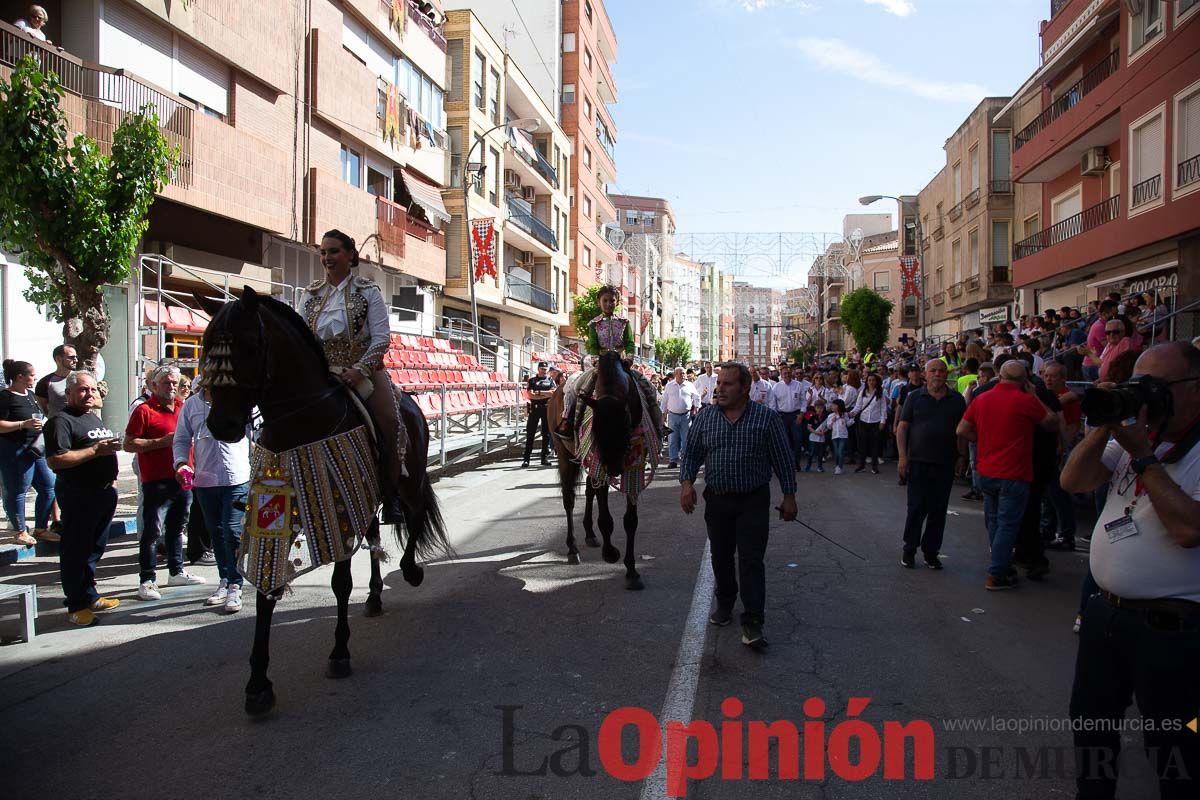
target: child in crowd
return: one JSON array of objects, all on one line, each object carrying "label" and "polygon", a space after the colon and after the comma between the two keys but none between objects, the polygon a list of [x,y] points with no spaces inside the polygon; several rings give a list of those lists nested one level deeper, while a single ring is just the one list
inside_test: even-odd
[{"label": "child in crowd", "polygon": [[834,475],[842,475],[846,447],[849,437],[849,431],[846,410],[844,401],[840,398],[833,401],[833,408],[825,422],[830,435],[831,444],[835,465]]},{"label": "child in crowd", "polygon": [[825,452],[826,424],[825,404],[823,399],[818,398],[812,406],[804,413],[803,422],[808,431],[808,459],[804,471],[810,473],[814,458],[817,462],[819,472],[824,472],[823,461]]}]

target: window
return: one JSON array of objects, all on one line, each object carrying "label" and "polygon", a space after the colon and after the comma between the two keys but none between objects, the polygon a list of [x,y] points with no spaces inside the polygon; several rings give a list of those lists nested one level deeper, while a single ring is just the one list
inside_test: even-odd
[{"label": "window", "polygon": [[973,146],[969,152],[970,170],[971,190],[974,191],[980,189],[979,159],[978,146]]},{"label": "window", "polygon": [[583,155],[583,164],[586,169],[590,169],[592,165],[592,154],[589,148],[585,147]]},{"label": "window", "polygon": [[937,227],[939,228],[943,227],[944,223],[944,207],[942,202],[938,202],[936,206]]},{"label": "window", "polygon": [[952,275],[953,283],[957,284],[961,282],[962,276],[961,240],[955,240],[952,245]]},{"label": "window", "polygon": [[953,198],[956,205],[962,200],[962,185],[961,164],[955,164],[953,167]]},{"label": "window", "polygon": [[494,69],[490,71],[491,83],[490,88],[490,103],[489,114],[494,124],[501,124],[500,109],[500,74]]},{"label": "window", "polygon": [[1006,130],[993,130],[991,137],[991,167],[990,180],[994,182],[1001,181],[1009,181],[1011,173],[1011,149],[1010,132]]},{"label": "window", "polygon": [[385,169],[381,169],[368,165],[367,170],[367,175],[366,186],[368,193],[378,197],[383,197],[388,200],[392,200],[391,187],[391,178]]},{"label": "window", "polygon": [[573,104],[576,102],[575,89],[575,84],[564,84],[562,88],[562,102],[565,104]]},{"label": "window", "polygon": [[500,154],[495,148],[489,148],[490,162],[489,168],[492,174],[492,181],[489,190],[489,201],[494,205],[498,205],[498,200],[500,196],[500,183],[502,178],[500,166]]},{"label": "window", "polygon": [[[1006,221],[992,221],[992,230],[991,261],[993,267],[992,276],[992,282],[1009,282],[1008,269],[1011,263],[1009,233],[1010,222]],[[1036,227],[1037,221],[1037,216],[1030,218]],[[1025,222],[1028,226],[1029,219]]]},{"label": "window", "polygon": [[625,220],[627,225],[636,225],[638,222],[638,212],[634,209],[629,209],[625,211]]},{"label": "window", "polygon": [[564,33],[562,40],[562,51],[565,53],[575,52],[576,48],[576,34],[572,32],[570,33]]},{"label": "window", "polygon": [[1082,212],[1081,186],[1077,185],[1059,196],[1050,200],[1051,218],[1050,222],[1052,226]]},{"label": "window", "polygon": [[1200,0],[1176,0],[1176,28],[1178,28],[1179,24],[1188,13],[1194,8],[1200,7]]},{"label": "window", "polygon": [[1119,161],[1113,163],[1109,169],[1109,183],[1108,187],[1109,197],[1118,196],[1121,191],[1121,183],[1120,179],[1121,169],[1121,165]]},{"label": "window", "polygon": [[[464,63],[463,40],[459,39],[450,39],[448,43],[448,56],[450,63],[450,85],[449,98],[450,102],[461,102],[463,98]],[[399,63],[407,63],[403,58]],[[399,85],[403,86],[398,79],[397,81]]]},{"label": "window", "polygon": [[1192,89],[1191,94],[1177,99],[1175,117],[1177,128],[1175,139],[1176,187],[1191,186],[1195,188],[1200,180],[1200,84],[1196,84]]},{"label": "window", "polygon": [[968,239],[969,277],[977,277],[979,274],[979,233],[977,228],[969,232]]},{"label": "window", "polygon": [[917,253],[916,216],[904,216],[904,255],[914,255]]},{"label": "window", "polygon": [[584,111],[585,119],[592,120],[592,105],[589,99],[585,97],[583,103]]},{"label": "window", "polygon": [[1040,214],[1035,214],[1024,220],[1024,237],[1027,238],[1031,237],[1040,231]]},{"label": "window", "polygon": [[392,294],[391,303],[392,310],[395,310],[399,321],[417,321],[419,313],[424,313],[424,297],[416,285],[396,287],[396,294]]},{"label": "window", "polygon": [[463,127],[451,127],[448,131],[448,140],[451,159],[450,178],[450,187],[455,188],[462,188],[463,159],[465,155],[463,151]]},{"label": "window", "polygon": [[881,293],[885,293],[890,291],[890,271],[877,271],[873,273],[873,286],[875,291]]},{"label": "window", "polygon": [[585,16],[589,23],[593,22],[593,8],[590,2],[585,1],[584,9],[585,13]]},{"label": "window", "polygon": [[584,269],[589,270],[592,268],[592,252],[590,248],[584,245],[583,250],[583,255],[582,264]]},{"label": "window", "polygon": [[587,70],[591,72],[593,63],[592,59],[592,55],[589,49],[585,47],[584,50],[584,63]]},{"label": "window", "polygon": [[591,219],[592,211],[592,202],[590,196],[585,193],[583,196],[583,200],[582,204],[583,214],[586,218]]},{"label": "window", "polygon": [[1136,53],[1149,42],[1161,35],[1163,30],[1162,7],[1160,0],[1144,0],[1140,13],[1130,15],[1130,51],[1131,55]]},{"label": "window", "polygon": [[1164,156],[1163,127],[1163,110],[1158,109],[1132,125],[1130,139],[1131,172],[1130,179],[1131,193],[1129,207],[1133,208],[1148,204],[1161,199],[1161,179]]},{"label": "window", "polygon": [[360,154],[349,148],[343,145],[340,151],[341,177],[349,184],[358,188],[362,188],[361,162],[361,158]]},{"label": "window", "polygon": [[647,227],[651,227],[654,225],[656,218],[655,212],[651,211],[647,211],[642,214],[643,221],[643,225]]},{"label": "window", "polygon": [[473,103],[476,107],[486,111],[485,79],[486,69],[486,60],[483,54],[476,50],[472,64]]},{"label": "window", "polygon": [[940,294],[944,289],[944,266],[940,266],[936,269],[935,276],[935,283],[936,293]]}]

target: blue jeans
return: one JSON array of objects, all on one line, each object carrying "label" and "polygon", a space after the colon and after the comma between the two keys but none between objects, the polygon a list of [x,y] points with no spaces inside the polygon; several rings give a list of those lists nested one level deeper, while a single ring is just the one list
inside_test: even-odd
[{"label": "blue jeans", "polygon": [[668,452],[670,461],[677,462],[685,450],[691,417],[689,413],[668,413],[669,420],[668,425],[671,429]]},{"label": "blue jeans", "polygon": [[235,508],[235,504],[240,504],[244,507],[248,498],[248,482],[238,485],[215,487],[196,487],[194,491],[210,536],[220,578],[226,580],[230,586],[242,586],[243,580],[237,561],[244,521],[244,512]]},{"label": "blue jeans", "polygon": [[55,499],[55,476],[49,469],[44,458],[39,456],[25,445],[17,445],[7,439],[0,439],[0,478],[3,482],[3,507],[13,530],[21,532],[26,530],[25,496],[31,485],[36,489],[35,518],[35,530],[48,528],[51,507]]},{"label": "blue jeans", "polygon": [[1073,541],[1076,533],[1076,516],[1073,497],[1061,488],[1058,473],[1054,473],[1046,488],[1046,492],[1041,519],[1041,525],[1042,531],[1050,535],[1057,534],[1066,541]]},{"label": "blue jeans", "polygon": [[831,440],[833,456],[836,468],[842,468],[844,465],[844,455],[848,440],[847,438],[835,438]]},{"label": "blue jeans", "polygon": [[164,534],[170,575],[177,575],[184,571],[182,549],[182,533],[187,524],[191,500],[191,493],[182,489],[174,478],[141,483],[143,499],[143,527],[139,542],[139,569],[141,582],[156,581],[156,544],[160,533]]},{"label": "blue jeans", "polygon": [[1030,491],[1030,482],[1026,481],[993,478],[980,474],[979,481],[984,498],[985,519],[991,550],[991,563],[988,574],[998,578],[1004,577],[1009,573],[1014,548]]},{"label": "blue jeans", "polygon": [[823,469],[823,462],[825,455],[825,442],[816,440],[809,438],[809,446],[807,463],[805,467],[806,471],[811,469],[814,459],[817,461],[818,469]]},{"label": "blue jeans", "polygon": [[976,468],[977,450],[977,442],[971,442],[968,444],[969,454],[969,465],[971,473],[971,484],[973,491],[981,494],[979,483],[979,476]]}]

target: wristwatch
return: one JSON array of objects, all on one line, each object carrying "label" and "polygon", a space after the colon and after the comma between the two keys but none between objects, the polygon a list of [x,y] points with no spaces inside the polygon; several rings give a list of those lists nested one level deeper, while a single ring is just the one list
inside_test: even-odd
[{"label": "wristwatch", "polygon": [[1153,464],[1160,463],[1156,455],[1151,454],[1138,458],[1132,460],[1130,465],[1133,472],[1138,475],[1143,474],[1146,468]]}]

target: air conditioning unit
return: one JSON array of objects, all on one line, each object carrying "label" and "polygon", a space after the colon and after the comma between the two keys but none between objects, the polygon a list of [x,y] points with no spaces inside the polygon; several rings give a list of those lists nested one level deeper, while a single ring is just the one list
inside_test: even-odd
[{"label": "air conditioning unit", "polygon": [[522,188],[522,196],[525,201],[533,202],[536,198],[536,189],[532,186],[526,186]]},{"label": "air conditioning unit", "polygon": [[1105,147],[1094,147],[1086,150],[1081,159],[1080,171],[1083,176],[1094,176],[1103,175],[1109,162],[1108,161]]},{"label": "air conditioning unit", "polygon": [[520,255],[518,262],[519,265],[528,267],[532,267],[534,263],[534,255],[532,251],[519,251]]},{"label": "air conditioning unit", "polygon": [[506,189],[519,190],[521,187],[521,181],[520,177],[516,171],[511,169],[504,169],[504,182]]}]

